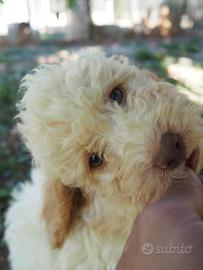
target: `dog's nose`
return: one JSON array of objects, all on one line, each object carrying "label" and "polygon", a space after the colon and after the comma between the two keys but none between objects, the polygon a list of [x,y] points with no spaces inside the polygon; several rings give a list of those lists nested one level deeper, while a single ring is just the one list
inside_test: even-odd
[{"label": "dog's nose", "polygon": [[162,169],[174,169],[178,167],[181,163],[181,162],[185,160],[185,146],[183,141],[181,137],[177,134],[169,132],[167,132],[162,135],[160,142],[160,146],[159,151],[156,157],[155,158],[155,165],[161,168]]}]

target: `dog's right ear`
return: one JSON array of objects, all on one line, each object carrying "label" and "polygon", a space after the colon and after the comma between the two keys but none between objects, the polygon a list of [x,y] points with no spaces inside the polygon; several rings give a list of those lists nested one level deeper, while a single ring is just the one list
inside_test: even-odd
[{"label": "dog's right ear", "polygon": [[80,188],[69,187],[62,184],[60,180],[58,181],[47,181],[45,184],[45,190],[43,210],[42,216],[45,221],[46,226],[51,243],[54,248],[58,248],[62,246],[66,237],[71,230],[77,225],[77,221],[79,220],[81,216],[82,210],[87,203],[87,201],[83,193]]}]

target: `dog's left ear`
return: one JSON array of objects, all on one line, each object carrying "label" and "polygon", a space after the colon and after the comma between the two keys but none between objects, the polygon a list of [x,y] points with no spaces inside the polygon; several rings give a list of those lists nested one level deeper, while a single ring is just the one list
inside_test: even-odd
[{"label": "dog's left ear", "polygon": [[61,181],[47,181],[45,185],[45,191],[43,211],[42,215],[44,219],[51,242],[54,248],[58,248],[62,246],[67,235],[74,227],[81,216],[82,208],[86,205],[86,201],[85,197],[80,188],[69,187],[64,185]]}]

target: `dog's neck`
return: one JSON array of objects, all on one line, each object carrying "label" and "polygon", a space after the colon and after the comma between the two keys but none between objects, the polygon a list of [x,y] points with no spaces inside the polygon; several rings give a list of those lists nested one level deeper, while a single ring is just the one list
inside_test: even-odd
[{"label": "dog's neck", "polygon": [[85,209],[82,216],[85,223],[97,232],[103,235],[107,235],[115,237],[127,237],[129,234],[134,220],[140,211],[141,207],[131,203],[127,199],[126,201],[118,197],[116,198],[109,197],[99,193],[92,194],[89,206]]}]

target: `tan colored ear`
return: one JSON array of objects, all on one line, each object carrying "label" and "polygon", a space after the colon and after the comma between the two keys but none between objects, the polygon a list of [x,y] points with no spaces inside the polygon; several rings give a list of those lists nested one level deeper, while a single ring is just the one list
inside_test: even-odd
[{"label": "tan colored ear", "polygon": [[68,187],[62,184],[61,181],[47,181],[45,187],[45,197],[43,211],[43,215],[51,242],[54,248],[58,248],[62,246],[67,235],[73,228],[76,224],[80,217],[82,208],[86,205],[86,200],[82,192],[79,188],[74,188]]}]

